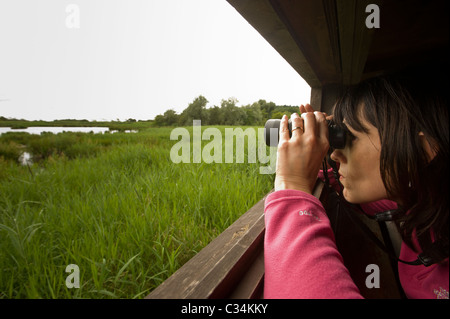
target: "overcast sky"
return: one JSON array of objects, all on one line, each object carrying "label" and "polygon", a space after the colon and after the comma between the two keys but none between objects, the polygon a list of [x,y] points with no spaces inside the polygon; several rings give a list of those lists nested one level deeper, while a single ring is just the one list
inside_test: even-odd
[{"label": "overcast sky", "polygon": [[151,119],[169,109],[173,109],[179,113],[200,94],[209,100],[208,107],[219,105],[222,99],[236,97],[241,105],[250,104],[262,98],[280,104],[294,105],[309,102],[310,88],[292,68],[239,14],[226,0],[0,0],[0,116],[19,118],[48,120],[68,118],[96,120],[134,119]]}]

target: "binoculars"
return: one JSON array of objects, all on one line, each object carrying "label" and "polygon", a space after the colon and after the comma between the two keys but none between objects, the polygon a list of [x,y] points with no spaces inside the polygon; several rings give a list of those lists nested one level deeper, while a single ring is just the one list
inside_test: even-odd
[{"label": "binoculars", "polygon": [[[337,126],[334,122],[327,120],[329,132],[329,139],[330,147],[334,149],[343,149],[346,144],[346,133],[344,129]],[[265,124],[264,132],[265,140],[267,146],[274,146],[274,147],[278,145],[279,137],[280,119],[269,119]],[[289,134],[291,138],[292,135],[292,122],[290,119],[288,122]],[[276,134],[276,136],[273,135]]]}]

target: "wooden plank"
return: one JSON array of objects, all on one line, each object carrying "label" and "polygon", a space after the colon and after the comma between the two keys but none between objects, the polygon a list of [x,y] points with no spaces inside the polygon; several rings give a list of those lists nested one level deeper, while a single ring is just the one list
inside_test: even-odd
[{"label": "wooden plank", "polygon": [[338,84],[328,84],[330,85],[325,85],[321,87],[312,88],[311,91],[310,103],[314,110],[325,112],[330,115],[331,115],[333,107],[337,99],[341,92],[342,86]]},{"label": "wooden plank", "polygon": [[264,274],[264,241],[262,241],[258,250],[259,254],[251,265],[246,273],[238,283],[229,297],[231,299],[258,299],[263,298]]},{"label": "wooden plank", "polygon": [[378,0],[336,0],[339,30],[340,52],[342,71],[342,84],[347,85],[356,84],[361,80],[365,65],[369,52],[372,39],[375,29],[368,29],[365,24],[365,20],[367,15],[365,11],[367,5],[372,3],[377,4]]},{"label": "wooden plank", "polygon": [[[324,0],[320,1],[314,0],[293,1],[289,0],[270,0],[273,7],[291,35],[300,50],[314,71],[320,81],[320,85],[340,82],[340,66],[338,38],[336,12],[334,0]],[[317,85],[307,82],[312,87],[316,87]]]},{"label": "wooden plank", "polygon": [[320,111],[322,108],[322,87],[313,87],[312,89],[311,87],[310,104],[315,111]]}]

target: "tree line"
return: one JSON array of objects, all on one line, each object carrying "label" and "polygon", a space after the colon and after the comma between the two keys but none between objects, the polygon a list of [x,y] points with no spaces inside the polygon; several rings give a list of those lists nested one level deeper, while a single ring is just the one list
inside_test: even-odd
[{"label": "tree line", "polygon": [[192,125],[193,120],[201,120],[203,125],[243,125],[256,126],[263,125],[269,118],[281,118],[283,114],[289,115],[298,111],[298,106],[277,105],[273,102],[268,102],[262,99],[251,104],[237,107],[238,100],[234,98],[223,99],[220,106],[214,106],[206,109],[208,101],[204,96],[201,95],[196,98],[179,115],[172,109],[167,110],[164,114],[157,115],[154,120],[154,126],[187,126]]}]

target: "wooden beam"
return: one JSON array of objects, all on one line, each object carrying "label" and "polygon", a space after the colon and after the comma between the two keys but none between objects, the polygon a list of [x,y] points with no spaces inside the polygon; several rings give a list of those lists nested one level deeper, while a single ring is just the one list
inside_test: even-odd
[{"label": "wooden beam", "polygon": [[369,52],[373,35],[376,29],[371,29],[367,28],[365,21],[368,14],[365,11],[368,4],[376,4],[380,2],[375,0],[336,0],[336,4],[339,30],[340,53],[342,69],[342,83],[345,85],[350,85],[358,83],[362,77]]},{"label": "wooden beam", "polygon": [[330,115],[331,115],[334,105],[341,92],[342,88],[341,84],[330,84],[319,87],[311,88],[311,92],[310,103],[314,110],[318,111],[325,112]]},{"label": "wooden beam", "polygon": [[293,39],[315,73],[320,83],[319,85],[307,82],[312,87],[320,86],[326,84],[340,82],[339,39],[337,29],[337,21],[335,4],[335,0],[325,0],[321,1],[313,0],[294,1],[286,0],[270,0],[271,4],[285,26],[290,33]]}]

